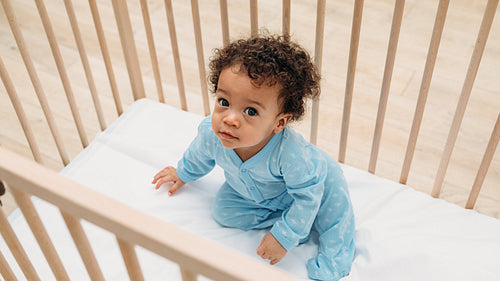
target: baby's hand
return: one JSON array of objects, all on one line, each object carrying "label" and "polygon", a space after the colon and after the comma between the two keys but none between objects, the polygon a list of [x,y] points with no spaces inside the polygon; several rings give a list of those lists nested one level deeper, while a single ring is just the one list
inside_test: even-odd
[{"label": "baby's hand", "polygon": [[164,183],[169,182],[173,182],[173,184],[170,188],[168,192],[169,195],[173,195],[177,190],[185,184],[178,176],[175,168],[170,166],[165,168],[156,174],[153,179],[152,184],[156,184],[156,185],[155,189],[159,189],[160,186]]},{"label": "baby's hand", "polygon": [[270,264],[273,265],[279,262],[286,255],[287,251],[275,238],[271,233],[267,233],[263,238],[259,246],[256,251],[259,256],[264,259],[270,260]]}]

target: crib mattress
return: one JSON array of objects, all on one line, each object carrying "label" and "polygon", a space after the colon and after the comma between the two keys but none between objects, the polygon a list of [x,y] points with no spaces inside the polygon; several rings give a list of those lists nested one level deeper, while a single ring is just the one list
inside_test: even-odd
[{"label": "crib mattress", "polygon": [[[500,280],[500,220],[482,215],[472,210],[467,210],[396,183],[346,165],[342,165],[350,190],[356,222],[356,254],[350,275],[342,280],[419,280]],[[255,251],[267,230],[244,231],[221,227],[211,217],[211,205],[217,190],[224,180],[223,172],[218,168],[197,182],[189,183],[172,197],[167,194],[168,184],[156,191],[151,183],[154,174],[167,165],[175,165],[196,133],[197,126],[203,117],[143,98],[134,103],[121,117],[102,133],[63,170],[61,174],[93,189],[125,203],[141,211],[260,260]],[[44,201],[35,199],[35,203],[51,236],[72,280],[90,280],[58,210]],[[84,226],[107,280],[127,280],[125,267],[113,235],[84,221]],[[137,251],[146,280],[180,280],[180,274],[176,265],[158,256],[138,247]],[[313,234],[310,240],[290,251],[277,266],[301,279],[307,279],[306,261],[316,255],[318,240]],[[22,243],[36,261],[35,266],[43,280],[53,280],[52,275],[20,211],[16,210],[9,218]],[[20,272],[10,255],[6,254],[14,270]],[[2,239],[0,245],[2,252],[8,253],[5,243]]]}]

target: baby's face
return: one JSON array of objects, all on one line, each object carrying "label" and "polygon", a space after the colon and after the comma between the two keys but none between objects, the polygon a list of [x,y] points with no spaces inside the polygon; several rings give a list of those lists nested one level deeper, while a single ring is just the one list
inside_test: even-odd
[{"label": "baby's face", "polygon": [[274,134],[280,132],[285,126],[290,118],[290,114],[282,114],[278,98],[280,89],[278,85],[271,87],[265,85],[257,86],[253,84],[246,71],[240,71],[240,65],[225,68],[220,74],[216,96],[216,101],[212,117],[212,128],[224,147],[234,149],[243,161],[245,161],[257,153],[260,149],[264,147]]}]

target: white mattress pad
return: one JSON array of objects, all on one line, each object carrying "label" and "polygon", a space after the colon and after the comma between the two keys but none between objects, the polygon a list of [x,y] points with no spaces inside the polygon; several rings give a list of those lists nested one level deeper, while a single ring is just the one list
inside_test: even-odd
[{"label": "white mattress pad", "polygon": [[[349,186],[356,222],[356,253],[351,274],[342,280],[370,280],[374,281],[431,280],[500,280],[500,220],[436,199],[407,187],[346,165],[342,165]],[[197,126],[203,117],[143,98],[134,103],[122,116],[103,132],[63,170],[61,174],[93,189],[125,203],[143,212],[258,259],[255,251],[267,230],[246,231],[221,227],[211,218],[211,205],[217,190],[224,180],[224,175],[219,168],[196,182],[187,184],[172,197],[167,195],[168,183],[157,191],[151,183],[154,174],[169,164],[175,166],[182,154],[196,134]],[[36,205],[72,280],[90,280],[60,214],[53,206],[41,200],[34,200]],[[83,224],[107,280],[127,280],[127,274],[116,242],[113,235],[88,223]],[[16,210],[9,219],[30,257],[37,261],[35,267],[43,280],[53,280],[52,275],[20,211]],[[180,280],[180,275],[176,265],[143,249],[138,248],[138,255],[146,280]],[[313,234],[310,240],[290,251],[277,266],[301,279],[307,279],[306,261],[317,254],[317,238]],[[11,255],[5,254],[15,272],[22,276]],[[0,237],[0,247],[3,253],[7,253],[5,243]]]}]

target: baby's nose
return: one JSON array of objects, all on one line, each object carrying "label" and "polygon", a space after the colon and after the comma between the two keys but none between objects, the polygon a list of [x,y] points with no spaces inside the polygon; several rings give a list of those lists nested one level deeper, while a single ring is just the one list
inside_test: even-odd
[{"label": "baby's nose", "polygon": [[237,113],[233,112],[228,112],[228,114],[224,117],[223,121],[228,125],[232,126],[239,127],[240,123],[239,117]]}]

